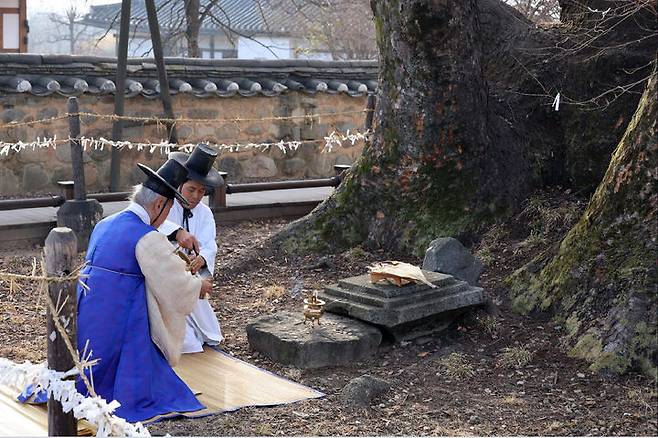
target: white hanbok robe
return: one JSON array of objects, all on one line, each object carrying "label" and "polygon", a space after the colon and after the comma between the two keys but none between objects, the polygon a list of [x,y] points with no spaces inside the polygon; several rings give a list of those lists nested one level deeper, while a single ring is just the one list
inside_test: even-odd
[{"label": "white hanbok robe", "polygon": [[[203,344],[217,345],[224,339],[216,314],[207,299],[199,299],[192,312],[186,319],[186,330],[182,349],[183,353],[203,352]],[[214,272],[215,260],[217,252],[216,233],[216,226],[212,212],[208,206],[201,202],[191,211],[193,216],[188,219],[189,232],[196,237],[200,244],[200,254],[206,262],[206,267],[200,272],[201,276],[207,275],[212,276]],[[183,218],[183,208],[179,202],[175,200],[166,221],[160,226],[159,231],[167,236],[180,228],[186,229]]]}]

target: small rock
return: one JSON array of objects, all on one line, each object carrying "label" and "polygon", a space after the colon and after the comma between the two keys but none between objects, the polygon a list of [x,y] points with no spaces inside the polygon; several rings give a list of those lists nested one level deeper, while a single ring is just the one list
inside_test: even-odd
[{"label": "small rock", "polygon": [[277,166],[272,158],[262,155],[258,155],[247,161],[243,167],[244,176],[256,178],[267,178],[276,176],[278,172]]},{"label": "small rock", "polygon": [[577,373],[577,377],[581,378],[585,378],[585,374],[583,373]]},{"label": "small rock", "polygon": [[350,381],[341,391],[341,398],[344,404],[353,406],[364,407],[372,405],[375,400],[387,393],[390,389],[390,384],[386,381],[382,379],[368,375],[364,375]]},{"label": "small rock", "polygon": [[423,270],[445,273],[465,281],[474,286],[478,285],[478,280],[484,268],[482,263],[476,258],[456,239],[448,237],[446,238],[439,238],[432,241],[426,252],[423,264]]},{"label": "small rock", "polygon": [[476,415],[472,415],[469,417],[468,424],[471,425],[475,425],[481,423],[481,418]]}]

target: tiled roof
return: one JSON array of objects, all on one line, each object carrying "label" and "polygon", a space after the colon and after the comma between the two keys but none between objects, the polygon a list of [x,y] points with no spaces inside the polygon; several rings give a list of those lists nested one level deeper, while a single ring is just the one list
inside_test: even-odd
[{"label": "tiled roof", "polygon": [[[226,96],[253,96],[258,95],[273,96],[292,91],[308,93],[343,93],[353,96],[362,95],[376,90],[378,69],[377,61],[262,60],[218,59],[165,58],[171,94],[186,93],[197,97]],[[68,96],[84,94],[115,94],[116,58],[64,55],[0,54],[0,93],[30,93],[37,96],[57,94]],[[160,89],[154,60],[149,58],[130,58],[128,62],[126,90],[126,97],[141,95],[147,98],[158,98]]]},{"label": "tiled roof", "polygon": [[[210,13],[206,15],[201,25],[201,32],[213,33],[229,30],[242,34],[252,35],[259,34],[291,34],[298,25],[300,20],[316,17],[319,10],[312,2],[301,2],[297,9],[293,11],[284,7],[280,1],[269,1],[263,6],[263,0],[224,0],[211,5]],[[159,24],[162,29],[180,28],[185,17],[183,1],[175,1],[155,0]],[[112,4],[92,6],[89,14],[84,17],[83,23],[103,28],[118,27],[121,2]],[[144,0],[133,0],[131,7],[131,27],[136,25],[139,30],[148,31],[147,15]],[[201,0],[201,11],[205,10],[208,0]]]}]

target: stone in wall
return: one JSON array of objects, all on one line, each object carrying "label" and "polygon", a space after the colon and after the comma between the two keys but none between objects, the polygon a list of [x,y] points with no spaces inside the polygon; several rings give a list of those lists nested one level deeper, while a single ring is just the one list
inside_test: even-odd
[{"label": "stone in wall", "polygon": [[353,161],[350,157],[346,155],[340,154],[335,157],[335,160],[334,164],[339,165],[352,165]]},{"label": "stone in wall", "polygon": [[197,119],[216,119],[220,118],[220,114],[217,110],[208,108],[191,108],[187,113],[188,118]]},{"label": "stone in wall", "polygon": [[191,142],[191,140],[194,136],[194,132],[193,128],[189,125],[183,125],[181,126],[177,126],[177,134],[180,141],[185,142]]},{"label": "stone in wall", "polygon": [[18,193],[21,191],[20,182],[14,173],[8,168],[0,164],[0,193],[2,194],[9,195]]},{"label": "stone in wall", "polygon": [[111,156],[111,149],[106,147],[102,149],[99,148],[97,149],[92,148],[88,150],[88,155],[89,153],[90,158],[96,161],[100,161],[109,160]]},{"label": "stone in wall", "polygon": [[219,160],[219,170],[227,173],[227,179],[230,181],[235,181],[242,177],[243,173],[242,167],[238,159],[231,156],[223,157]]},{"label": "stone in wall", "polygon": [[88,190],[92,189],[97,187],[99,172],[96,166],[92,165],[84,165],[85,177],[85,184]]},{"label": "stone in wall", "polygon": [[49,183],[49,177],[43,169],[43,167],[37,164],[26,164],[23,169],[23,184],[22,186],[24,191],[31,192],[38,191],[46,187]]},{"label": "stone in wall", "polygon": [[133,141],[140,141],[145,138],[144,131],[145,130],[144,126],[134,126],[123,129],[123,139],[129,139]]},{"label": "stone in wall", "polygon": [[308,164],[306,175],[311,178],[320,178],[332,176],[334,174],[333,165],[333,159],[327,154],[321,153],[316,154],[318,155],[313,156],[310,162],[307,162]]},{"label": "stone in wall", "polygon": [[255,124],[251,124],[246,127],[243,131],[244,133],[248,135],[257,138],[259,138],[263,135],[264,131],[261,123],[255,123]]},{"label": "stone in wall", "polygon": [[3,137],[3,141],[9,142],[28,141],[28,132],[26,128],[22,127],[17,127],[15,128],[11,128],[7,129],[6,133]]},{"label": "stone in wall", "polygon": [[[70,163],[71,161],[71,148],[69,144],[62,144],[57,146],[55,154],[57,159],[61,162]],[[84,151],[82,155],[83,155],[83,162],[86,163],[91,161],[91,157],[89,156],[88,152]]]},{"label": "stone in wall", "polygon": [[38,120],[53,118],[58,116],[59,112],[57,108],[53,107],[47,107],[43,108],[38,111],[36,116]]},{"label": "stone in wall", "polygon": [[55,168],[50,179],[51,185],[56,185],[58,181],[68,181],[72,180],[72,170],[71,166],[63,166]]},{"label": "stone in wall", "polygon": [[17,122],[22,121],[26,114],[21,108],[11,107],[3,110],[0,114],[0,119],[4,123]]},{"label": "stone in wall", "polygon": [[306,167],[306,162],[301,158],[296,157],[288,159],[283,162],[282,170],[284,175],[291,177],[303,177]]},{"label": "stone in wall", "polygon": [[26,149],[16,154],[16,159],[21,163],[29,164],[32,163],[43,163],[47,162],[52,159],[53,153],[48,149]]},{"label": "stone in wall", "polygon": [[[234,143],[238,139],[240,135],[240,131],[239,127],[232,123],[230,124],[226,124],[220,125],[214,129],[214,135],[220,142],[225,143]],[[197,138],[197,132],[193,135]]]},{"label": "stone in wall", "polygon": [[308,124],[308,123],[301,126],[300,134],[301,140],[314,140],[321,139],[329,133],[331,132],[327,125],[318,123]]},{"label": "stone in wall", "polygon": [[268,178],[276,176],[278,173],[277,167],[273,159],[264,155],[258,155],[246,161],[244,165],[244,176],[251,178]]},{"label": "stone in wall", "polygon": [[[81,117],[80,115],[80,121],[83,126],[87,126],[95,124],[101,120],[101,119],[97,117],[91,116],[82,115]],[[91,108],[85,107],[81,107],[83,108],[79,108],[79,112],[82,113],[87,113],[92,114],[96,112]]]}]

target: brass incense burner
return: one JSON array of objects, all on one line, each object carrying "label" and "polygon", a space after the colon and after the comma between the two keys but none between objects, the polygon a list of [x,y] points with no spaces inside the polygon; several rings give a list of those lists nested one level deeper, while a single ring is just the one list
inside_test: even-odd
[{"label": "brass incense burner", "polygon": [[310,322],[312,327],[315,322],[320,326],[320,319],[324,313],[324,309],[325,301],[321,300],[317,298],[317,293],[313,293],[309,298],[305,298],[303,302],[304,302],[303,312],[304,318],[304,325],[306,322]]}]

